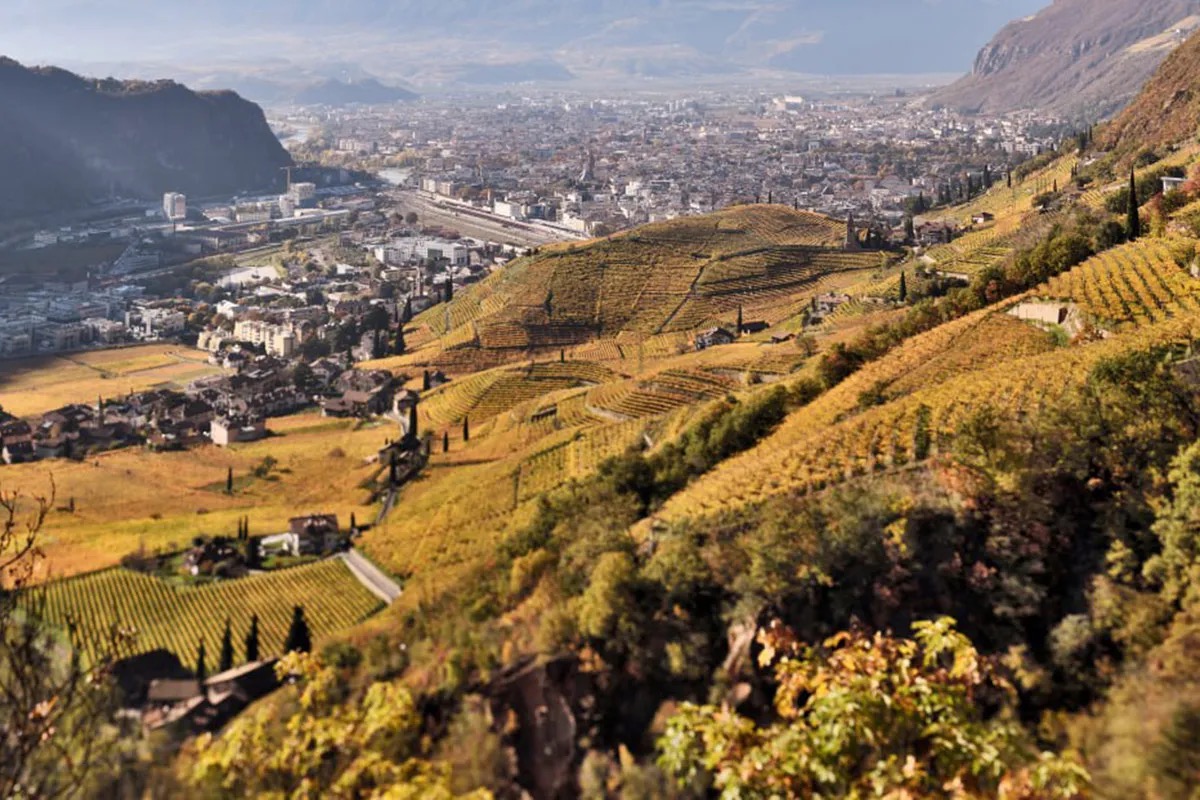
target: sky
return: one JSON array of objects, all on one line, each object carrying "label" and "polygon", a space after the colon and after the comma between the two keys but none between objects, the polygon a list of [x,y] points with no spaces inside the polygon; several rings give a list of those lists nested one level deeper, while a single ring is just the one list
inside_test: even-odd
[{"label": "sky", "polygon": [[1033,13],[1050,0],[206,0],[184,3],[161,0],[0,0],[0,53],[26,63],[84,65],[88,63],[137,62],[194,67],[230,63],[351,61],[376,74],[410,74],[438,59],[462,58],[467,53],[484,61],[550,57],[576,71],[597,64],[611,70],[675,71],[765,68],[824,74],[968,72],[978,49],[1007,22]]}]

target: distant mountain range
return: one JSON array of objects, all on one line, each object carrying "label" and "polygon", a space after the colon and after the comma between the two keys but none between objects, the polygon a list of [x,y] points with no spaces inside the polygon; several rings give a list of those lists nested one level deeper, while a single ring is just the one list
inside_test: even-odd
[{"label": "distant mountain range", "polygon": [[281,183],[280,169],[292,161],[271,131],[260,108],[231,92],[196,93],[175,82],[130,82],[87,79],[56,68],[29,69],[10,59],[0,59],[0,170],[6,191],[0,192],[0,218],[72,209],[110,197],[156,198],[166,191],[180,191],[198,197],[268,189]]},{"label": "distant mountain range", "polygon": [[329,79],[308,87],[297,93],[293,99],[297,104],[306,105],[342,106],[355,104],[378,105],[415,100],[418,95],[406,89],[388,86],[373,78],[367,78],[362,80],[352,81],[343,81]]},{"label": "distant mountain range", "polygon": [[1037,15],[1010,23],[979,53],[972,73],[937,95],[935,101],[948,106],[994,113],[1033,108],[1054,111],[1075,118],[1097,120],[1117,112],[1131,100],[1153,72],[1190,32],[1200,27],[1200,0],[1058,0]]},{"label": "distant mountain range", "polygon": [[568,79],[572,76],[657,77],[738,73],[759,69],[816,74],[958,73],[966,69],[978,47],[1005,22],[1038,9],[1046,0],[791,0],[440,0],[255,0],[219,0],[189,4],[150,4],[137,0],[106,0],[102,9],[87,0],[7,0],[0,9],[0,50],[76,61],[149,60],[170,64],[284,59],[296,65],[321,59],[351,60],[378,76],[434,84],[442,81],[485,82]]}]

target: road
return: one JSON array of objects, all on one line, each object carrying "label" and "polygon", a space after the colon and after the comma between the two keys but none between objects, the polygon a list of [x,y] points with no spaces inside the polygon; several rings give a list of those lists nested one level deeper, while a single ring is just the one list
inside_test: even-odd
[{"label": "road", "polygon": [[352,549],[336,556],[342,560],[363,586],[389,605],[397,599],[402,592],[402,587],[357,551]]}]

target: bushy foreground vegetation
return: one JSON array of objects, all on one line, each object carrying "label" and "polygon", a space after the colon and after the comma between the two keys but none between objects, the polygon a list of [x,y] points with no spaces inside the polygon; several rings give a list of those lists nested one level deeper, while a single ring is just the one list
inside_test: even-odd
[{"label": "bushy foreground vegetation", "polygon": [[[676,487],[767,434],[797,396],[775,388],[746,403],[720,405],[671,445],[610,460],[594,478],[575,483],[547,500],[486,571],[473,576],[453,598],[409,616],[403,666],[445,697],[469,697],[515,646],[544,654],[591,653],[588,669],[600,677],[588,780],[626,788],[624,796],[753,796],[862,795],[870,786],[925,793],[952,788],[962,796],[1073,797],[1089,794],[1088,766],[1102,773],[1092,742],[1108,743],[1120,724],[1078,715],[1114,686],[1120,693],[1128,666],[1172,644],[1170,619],[1191,607],[1195,441],[1200,420],[1190,388],[1177,378],[1187,350],[1159,349],[1105,359],[1051,413],[1021,422],[982,409],[960,425],[954,449],[919,472],[860,481],[814,495],[778,497],[748,511],[658,527],[640,524]],[[1149,733],[1148,759],[1186,759],[1187,704]],[[374,643],[348,685],[373,685],[400,666]],[[1165,773],[1146,763],[1129,796],[1153,796]],[[685,702],[665,726],[647,697]],[[447,747],[484,734],[460,721]],[[634,749],[623,765],[599,755],[620,743]],[[469,700],[459,700],[441,713],[471,715]],[[480,780],[503,794],[503,769]],[[1191,676],[1191,665],[1175,660],[1172,669]],[[760,630],[754,645],[734,634]]]}]

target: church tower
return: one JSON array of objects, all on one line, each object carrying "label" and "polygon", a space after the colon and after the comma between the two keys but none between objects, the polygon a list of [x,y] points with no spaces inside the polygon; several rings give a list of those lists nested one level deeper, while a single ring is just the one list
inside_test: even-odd
[{"label": "church tower", "polygon": [[594,153],[588,150],[587,161],[579,180],[581,184],[589,184],[595,181],[595,171],[596,161]]}]

